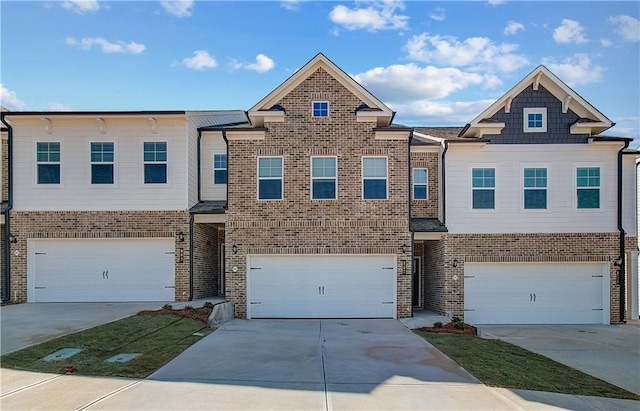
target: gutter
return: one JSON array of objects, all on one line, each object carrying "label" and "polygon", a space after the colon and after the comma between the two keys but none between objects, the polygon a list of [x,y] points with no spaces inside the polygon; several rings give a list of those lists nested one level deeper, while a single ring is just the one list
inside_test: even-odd
[{"label": "gutter", "polygon": [[623,152],[629,145],[629,141],[626,140],[623,147],[618,151],[618,178],[617,219],[619,234],[619,254],[621,261],[618,274],[620,290],[620,296],[619,300],[620,308],[619,319],[621,323],[626,323],[625,318],[626,286],[626,263],[625,234],[623,226],[623,218],[622,214],[623,202]]},{"label": "gutter", "polygon": [[442,181],[441,182],[442,194],[441,192],[442,200],[442,224],[446,226],[446,177],[445,156],[448,150],[449,146],[449,141],[444,139],[444,148],[442,153],[441,170]]},{"label": "gutter", "polygon": [[8,202],[4,217],[5,219],[5,243],[3,259],[5,265],[4,278],[5,287],[1,298],[2,302],[9,301],[10,299],[11,284],[10,279],[11,264],[10,257],[11,259],[10,246],[11,248],[10,236],[11,232],[10,227],[10,212],[13,206],[13,184],[12,180],[13,164],[13,157],[12,153],[13,149],[13,129],[10,124],[7,123],[5,117],[5,111],[0,116],[0,122],[7,127],[8,137],[8,168],[7,172],[8,188]]}]

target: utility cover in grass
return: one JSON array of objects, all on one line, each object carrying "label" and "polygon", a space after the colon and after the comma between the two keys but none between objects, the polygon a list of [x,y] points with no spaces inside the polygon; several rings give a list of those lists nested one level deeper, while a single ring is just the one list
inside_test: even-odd
[{"label": "utility cover in grass", "polygon": [[140,353],[121,353],[109,358],[103,362],[106,363],[114,363],[123,364],[131,361],[141,355],[143,355]]},{"label": "utility cover in grass", "polygon": [[67,359],[83,351],[83,349],[79,348],[64,348],[57,351],[42,358],[42,361],[47,362],[59,361]]}]

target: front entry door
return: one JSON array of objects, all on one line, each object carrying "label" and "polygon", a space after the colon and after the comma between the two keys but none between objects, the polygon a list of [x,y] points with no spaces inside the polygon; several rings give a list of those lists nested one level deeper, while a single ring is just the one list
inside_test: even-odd
[{"label": "front entry door", "polygon": [[412,303],[414,307],[421,306],[420,301],[420,275],[421,271],[420,262],[421,261],[419,257],[414,257],[412,277]]}]

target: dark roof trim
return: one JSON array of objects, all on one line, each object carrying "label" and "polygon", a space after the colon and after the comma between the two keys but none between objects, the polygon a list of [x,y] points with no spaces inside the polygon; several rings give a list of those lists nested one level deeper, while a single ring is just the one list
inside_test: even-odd
[{"label": "dark roof trim", "polygon": [[479,138],[466,138],[462,139],[448,139],[446,140],[450,143],[489,143],[491,139]]},{"label": "dark roof trim", "polygon": [[613,141],[618,141],[622,142],[629,141],[629,142],[634,140],[633,138],[625,137],[613,137],[601,136],[597,136],[595,137],[589,137],[594,141],[610,141],[615,142]]},{"label": "dark roof trim", "polygon": [[[198,128],[198,131],[239,131],[237,130],[244,131],[250,130],[261,131],[265,131],[269,129],[262,127],[235,127],[234,124],[226,124],[228,125],[210,126],[206,126]],[[237,123],[238,125],[247,124],[251,124],[248,122],[241,123]]]},{"label": "dark roof trim", "polygon": [[90,116],[99,115],[183,115],[187,113],[187,111],[178,110],[176,111],[20,111],[4,112],[5,116],[30,116],[37,115],[60,116],[73,116],[92,115]]},{"label": "dark roof trim", "polygon": [[227,201],[223,200],[218,200],[214,201],[202,201],[194,205],[189,211],[192,214],[224,214],[226,210],[227,206]]},{"label": "dark roof trim", "polygon": [[435,218],[423,218],[411,217],[409,223],[410,227],[410,231],[415,232],[448,232],[447,228],[439,219]]}]

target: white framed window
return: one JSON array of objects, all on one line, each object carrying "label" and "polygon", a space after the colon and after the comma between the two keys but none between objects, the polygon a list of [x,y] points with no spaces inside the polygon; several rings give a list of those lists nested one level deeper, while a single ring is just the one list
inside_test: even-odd
[{"label": "white framed window", "polygon": [[283,157],[258,157],[257,183],[258,199],[261,200],[283,200]]},{"label": "white framed window", "polygon": [[311,157],[311,198],[315,200],[320,199],[337,199],[337,157],[331,156],[333,157]]},{"label": "white framed window", "polygon": [[327,101],[313,101],[312,104],[312,117],[329,117],[329,102]]},{"label": "white framed window", "polygon": [[428,200],[428,170],[425,168],[413,168],[413,187],[412,191],[414,200]]},{"label": "white framed window", "polygon": [[228,177],[227,168],[227,154],[213,154],[213,165],[214,163],[213,171],[214,175],[213,176],[213,181],[215,185],[220,185],[227,184],[227,175]]},{"label": "white framed window", "polygon": [[523,131],[528,133],[533,132],[547,132],[547,107],[541,108],[523,108]]},{"label": "white framed window", "polygon": [[577,209],[600,209],[601,205],[601,171],[600,167],[594,166],[588,167],[576,167],[576,205]]},{"label": "white framed window", "polygon": [[489,209],[496,209],[496,198],[495,194],[496,188],[496,169],[492,167],[481,167],[471,169],[472,189],[472,209],[476,210]]},{"label": "white framed window", "polygon": [[523,208],[526,210],[542,210],[547,209],[547,198],[548,176],[548,172],[546,167],[523,167]]},{"label": "white framed window", "polygon": [[93,185],[113,185],[115,182],[114,173],[115,157],[114,142],[90,142],[91,183]]},{"label": "white framed window", "polygon": [[36,142],[36,151],[37,185],[57,185],[61,184],[61,142]]},{"label": "white framed window", "polygon": [[167,150],[167,142],[143,142],[143,149],[144,179],[144,184],[165,184],[168,182],[167,177],[168,155]]},{"label": "white framed window", "polygon": [[388,197],[388,178],[387,157],[362,157],[362,185],[363,199],[368,200],[386,200]]}]

